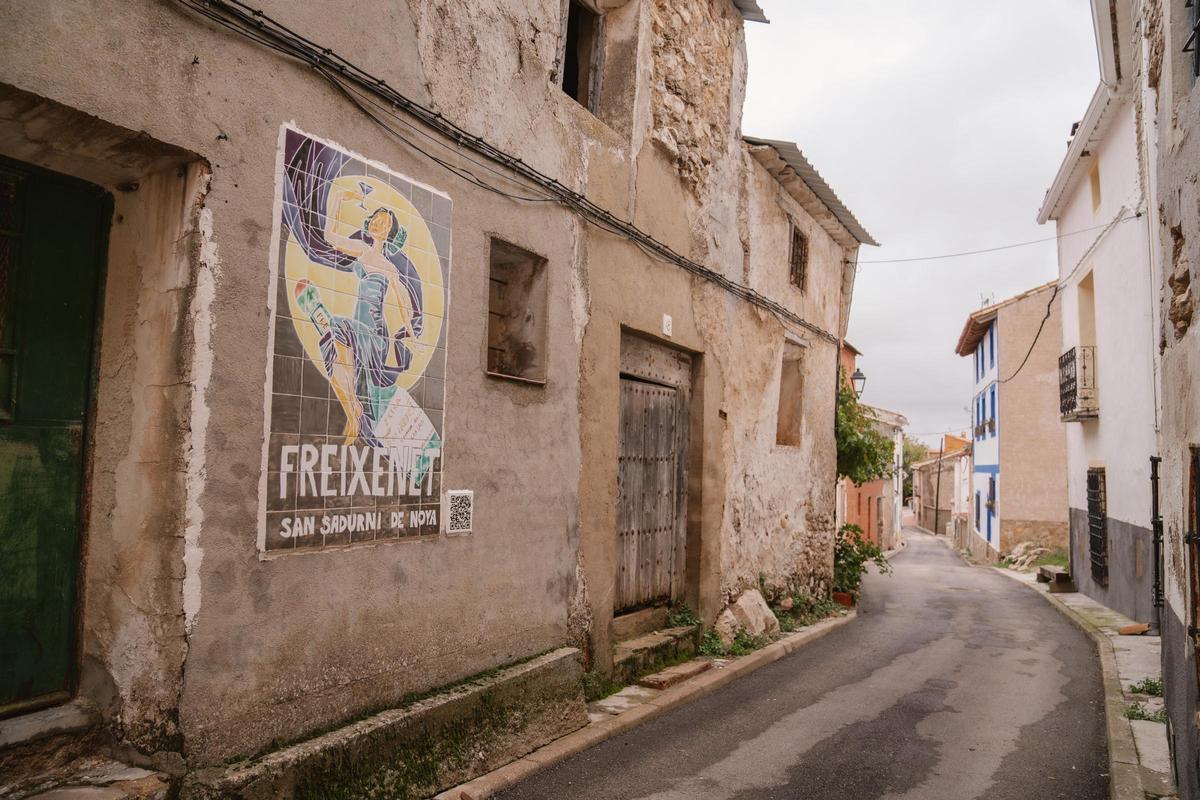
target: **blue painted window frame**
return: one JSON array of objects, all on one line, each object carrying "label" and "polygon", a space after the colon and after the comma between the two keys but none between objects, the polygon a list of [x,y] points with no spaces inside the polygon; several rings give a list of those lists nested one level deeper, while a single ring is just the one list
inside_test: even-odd
[{"label": "blue painted window frame", "polygon": [[990,419],[997,421],[990,433],[991,437],[995,437],[998,432],[998,416],[996,403],[997,393],[996,383],[993,383],[990,388],[991,404],[991,415]]},{"label": "blue painted window frame", "polygon": [[995,347],[994,324],[988,328],[988,337],[990,356],[989,361],[990,367],[995,367]]}]

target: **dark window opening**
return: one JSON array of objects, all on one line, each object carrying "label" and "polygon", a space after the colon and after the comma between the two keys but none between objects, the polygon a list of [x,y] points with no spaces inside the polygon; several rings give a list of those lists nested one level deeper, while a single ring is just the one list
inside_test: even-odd
[{"label": "dark window opening", "polygon": [[798,227],[793,224],[791,230],[791,238],[789,258],[790,274],[790,282],[802,290],[806,289],[806,279],[808,255],[808,239]]},{"label": "dark window opening", "polygon": [[1191,9],[1189,22],[1191,26],[1189,35],[1184,44],[1183,51],[1192,54],[1192,72],[1193,78],[1200,77],[1200,0],[1187,0],[1185,7]]},{"label": "dark window opening", "polygon": [[1101,586],[1107,586],[1108,578],[1107,545],[1106,490],[1105,472],[1103,468],[1088,469],[1086,487],[1087,503],[1089,552],[1092,576]]},{"label": "dark window opening", "polygon": [[487,370],[490,374],[544,383],[546,375],[546,330],[547,292],[546,259],[503,241],[493,239],[491,243],[489,279]]},{"label": "dark window opening", "polygon": [[601,21],[600,15],[576,0],[570,0],[568,7],[565,48],[563,57],[562,78],[562,90],[591,111],[595,111],[597,95],[595,84],[596,62],[598,58]]}]

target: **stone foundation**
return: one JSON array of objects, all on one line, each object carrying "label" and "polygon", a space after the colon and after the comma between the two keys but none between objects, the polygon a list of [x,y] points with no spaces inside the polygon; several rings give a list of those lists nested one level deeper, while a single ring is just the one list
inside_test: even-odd
[{"label": "stone foundation", "polygon": [[1065,522],[1052,522],[1033,520],[1005,520],[1000,523],[1000,539],[1002,552],[1007,552],[1022,542],[1030,542],[1037,546],[1055,550],[1067,550],[1069,538],[1069,524]]}]

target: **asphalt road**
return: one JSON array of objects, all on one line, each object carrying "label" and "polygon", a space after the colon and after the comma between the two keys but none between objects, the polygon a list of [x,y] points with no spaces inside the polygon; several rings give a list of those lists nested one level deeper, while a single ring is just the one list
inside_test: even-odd
[{"label": "asphalt road", "polygon": [[921,533],[906,532],[908,547],[894,558],[892,576],[869,575],[859,618],[792,654],[702,698],[582,753],[497,795],[505,800],[543,798],[593,800],[752,800],[783,799],[1021,800],[1055,798],[1087,800],[1109,797],[1100,667],[1091,641],[1034,592],[985,568],[970,567],[941,542]]}]

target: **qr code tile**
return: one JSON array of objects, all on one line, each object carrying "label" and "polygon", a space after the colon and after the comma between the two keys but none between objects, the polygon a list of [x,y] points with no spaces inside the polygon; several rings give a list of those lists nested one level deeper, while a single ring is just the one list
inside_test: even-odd
[{"label": "qr code tile", "polygon": [[448,508],[449,516],[447,528],[447,533],[464,533],[472,531],[473,513],[473,491],[467,490],[453,490],[448,492]]}]

